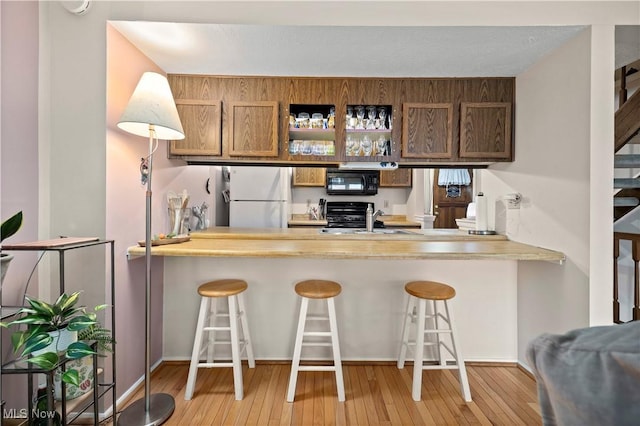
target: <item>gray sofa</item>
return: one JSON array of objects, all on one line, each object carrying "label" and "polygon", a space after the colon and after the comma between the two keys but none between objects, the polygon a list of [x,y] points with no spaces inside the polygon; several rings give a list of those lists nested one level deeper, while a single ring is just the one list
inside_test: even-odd
[{"label": "gray sofa", "polygon": [[544,425],[583,426],[613,426],[640,425],[640,321],[618,325],[594,327],[574,330],[562,335],[544,334],[531,341],[527,349],[527,359],[537,380],[538,396]]}]

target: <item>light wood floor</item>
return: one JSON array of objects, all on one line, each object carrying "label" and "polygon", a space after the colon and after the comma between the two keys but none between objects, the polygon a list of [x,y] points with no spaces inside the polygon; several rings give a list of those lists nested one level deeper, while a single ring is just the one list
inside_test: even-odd
[{"label": "light wood floor", "polygon": [[[244,400],[235,402],[231,368],[199,369],[194,397],[191,401],[183,400],[188,371],[188,363],[164,363],[153,372],[151,382],[152,393],[160,392],[173,394],[177,407],[166,425],[350,425],[465,425],[470,424],[493,425],[541,425],[541,420],[538,409],[535,381],[516,366],[492,366],[468,364],[468,372],[473,402],[465,403],[460,394],[456,370],[428,371],[423,372],[422,402],[414,402],[411,397],[411,364],[400,370],[393,364],[366,365],[344,363],[346,401],[342,404],[337,401],[333,372],[300,372],[295,403],[286,403],[286,397],[290,368],[289,364],[257,364],[256,369],[250,369],[244,364]],[[143,397],[143,387],[130,398],[131,402]]]}]

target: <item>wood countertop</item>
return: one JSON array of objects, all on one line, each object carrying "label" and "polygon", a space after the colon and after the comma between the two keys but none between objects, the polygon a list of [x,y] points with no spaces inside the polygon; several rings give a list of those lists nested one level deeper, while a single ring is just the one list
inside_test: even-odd
[{"label": "wood countertop", "polygon": [[[415,221],[408,220],[406,216],[402,215],[381,215],[376,219],[381,221],[388,227],[401,227],[420,228],[420,223]],[[310,226],[321,227],[326,226],[327,222],[326,220],[319,220],[309,219],[308,215],[300,214],[293,214],[288,223],[289,226]]]},{"label": "wood countertop", "polygon": [[[341,235],[321,234],[318,229],[295,228],[291,229],[260,229],[216,227],[192,233],[191,240],[186,242],[152,247],[151,254],[157,256],[239,257],[306,258],[331,259],[384,259],[393,260],[416,259],[459,260],[486,259],[499,260],[542,260],[562,263],[565,258],[564,253],[510,241],[504,235],[484,236],[469,235],[457,230],[416,230],[409,234],[345,234]],[[129,258],[145,255],[145,247],[133,246],[126,249]]]}]

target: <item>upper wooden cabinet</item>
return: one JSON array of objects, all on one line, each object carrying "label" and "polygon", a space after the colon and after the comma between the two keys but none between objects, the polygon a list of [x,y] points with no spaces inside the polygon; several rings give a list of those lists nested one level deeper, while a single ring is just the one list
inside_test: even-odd
[{"label": "upper wooden cabinet", "polygon": [[382,170],[380,173],[380,187],[412,187],[412,169],[400,168],[395,170]]},{"label": "upper wooden cabinet", "polygon": [[201,155],[218,156],[222,154],[221,145],[221,101],[189,100],[176,99],[176,105],[185,133],[185,139],[177,141],[171,141],[169,145],[169,155]]},{"label": "upper wooden cabinet", "polygon": [[293,169],[293,174],[292,185],[298,187],[325,187],[326,183],[326,168],[297,167]]},{"label": "upper wooden cabinet", "polygon": [[402,142],[402,158],[421,159],[453,159],[453,103],[404,103],[403,107]]},{"label": "upper wooden cabinet", "polygon": [[460,140],[460,158],[471,158],[486,157],[500,159],[511,159],[511,103],[479,103],[461,102]]},{"label": "upper wooden cabinet", "polygon": [[[238,163],[332,167],[344,162],[398,162],[407,167],[428,167],[435,164],[458,165],[485,165],[500,161],[514,161],[513,121],[515,78],[414,78],[270,77],[185,75],[169,75],[169,81],[178,106],[187,141],[171,143],[169,153],[173,157],[201,163]],[[313,116],[307,128],[298,125],[295,120],[301,112],[322,114],[322,128],[314,127]],[[365,107],[364,121],[359,120],[355,109],[360,106]],[[352,110],[351,120],[346,119]]]},{"label": "upper wooden cabinet", "polygon": [[228,152],[230,156],[261,157],[278,157],[278,102],[268,101],[229,101],[226,105],[229,122],[227,129]]}]

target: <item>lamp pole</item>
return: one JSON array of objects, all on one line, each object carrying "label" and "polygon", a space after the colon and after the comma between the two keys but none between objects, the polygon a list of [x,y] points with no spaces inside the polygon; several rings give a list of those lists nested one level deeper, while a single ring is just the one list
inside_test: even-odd
[{"label": "lamp pole", "polygon": [[175,401],[171,395],[163,393],[151,394],[150,383],[151,325],[151,241],[152,191],[151,187],[154,144],[159,138],[176,140],[184,138],[184,134],[170,88],[165,77],[155,73],[145,73],[140,80],[118,125],[122,129],[138,136],[149,136],[149,154],[147,158],[146,194],[145,239],[145,369],[144,377],[145,385],[145,396],[125,408],[118,418],[117,426],[153,426],[162,424],[171,416],[175,408]]}]

